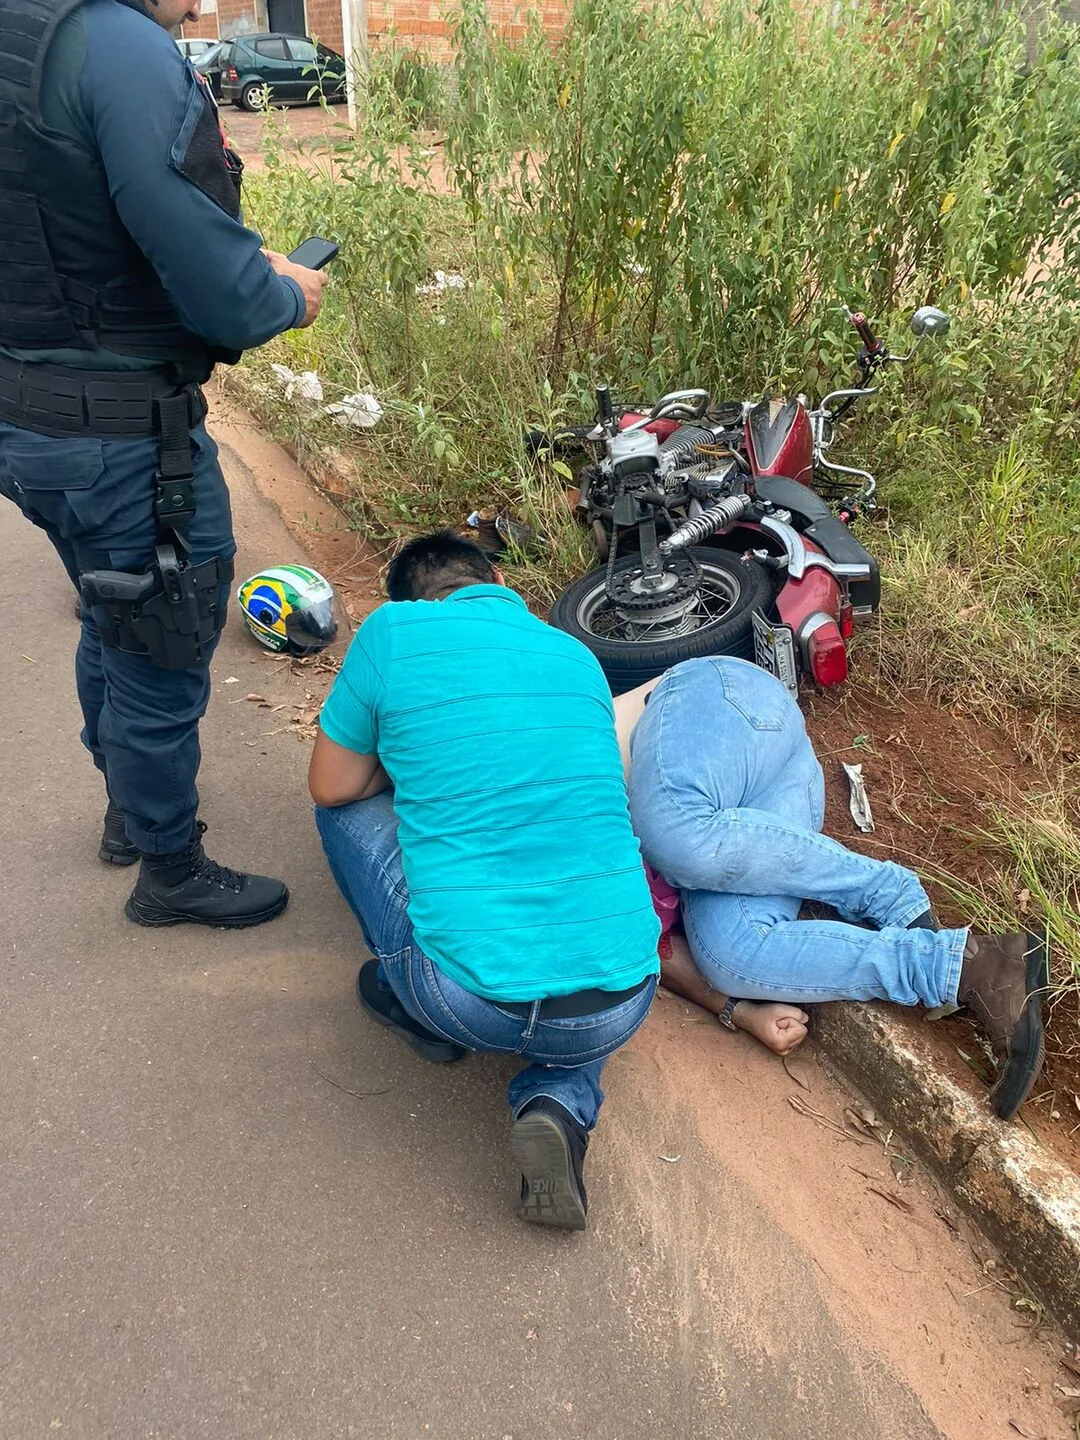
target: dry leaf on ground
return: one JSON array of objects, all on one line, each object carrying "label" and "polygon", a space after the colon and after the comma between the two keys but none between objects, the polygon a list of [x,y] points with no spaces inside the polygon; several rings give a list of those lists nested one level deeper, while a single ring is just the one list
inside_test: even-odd
[{"label": "dry leaf on ground", "polygon": [[859,1134],[869,1140],[875,1140],[877,1137],[874,1131],[861,1115],[850,1107],[845,1107],[844,1116],[847,1124]]}]

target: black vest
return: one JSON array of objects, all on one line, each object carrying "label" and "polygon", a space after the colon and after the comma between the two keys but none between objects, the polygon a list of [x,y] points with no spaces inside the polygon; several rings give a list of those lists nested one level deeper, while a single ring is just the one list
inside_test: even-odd
[{"label": "black vest", "polygon": [[[44,127],[39,90],[44,57],[58,26],[84,0],[0,0],[0,234],[4,242],[0,267],[0,348],[105,350],[173,364],[185,380],[204,380],[217,359],[233,360],[185,328],[152,266],[128,234],[111,199],[106,173],[97,153]],[[213,101],[206,86],[199,84],[194,102],[201,106],[181,172],[237,219],[240,213],[239,187],[226,162]],[[141,12],[140,4],[119,0]]]}]

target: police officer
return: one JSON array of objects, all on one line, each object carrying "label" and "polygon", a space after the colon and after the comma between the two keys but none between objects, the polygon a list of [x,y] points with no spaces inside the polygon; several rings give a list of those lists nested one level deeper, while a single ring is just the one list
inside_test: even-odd
[{"label": "police officer", "polygon": [[324,276],[266,252],[240,219],[239,168],[224,150],[211,97],[171,39],[170,29],[200,14],[196,0],[0,0],[0,231],[5,241],[0,273],[0,491],[47,533],[82,596],[82,631],[75,664],[85,743],[105,779],[107,802],[100,858],[142,867],[125,913],[142,924],[254,925],[278,915],[289,899],[281,881],[228,869],[206,856],[197,819],[198,724],[209,700],[209,661],[227,612],[235,551],[228,495],[213,443],[202,424],[206,406],[199,387],[214,367],[290,328],[311,325],[319,311]]}]

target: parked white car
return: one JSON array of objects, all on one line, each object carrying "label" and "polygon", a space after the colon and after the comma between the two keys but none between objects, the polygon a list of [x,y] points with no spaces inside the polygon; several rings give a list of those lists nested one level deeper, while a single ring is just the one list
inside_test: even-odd
[{"label": "parked white car", "polygon": [[176,39],[177,47],[185,57],[192,60],[198,59],[221,42],[211,39],[182,39]]}]

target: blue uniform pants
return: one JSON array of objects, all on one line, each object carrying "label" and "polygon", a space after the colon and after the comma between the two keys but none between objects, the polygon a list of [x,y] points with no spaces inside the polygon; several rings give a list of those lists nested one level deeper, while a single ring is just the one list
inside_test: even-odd
[{"label": "blue uniform pants", "polygon": [[[955,1001],[967,930],[906,929],[931,903],[916,875],[904,867],[858,854],[820,833],[824,815],[824,781],[798,706],[779,682],[758,667],[728,656],[687,661],[672,668],[653,692],[631,739],[630,797],[632,818],[646,860],[682,892],[686,936],[699,970],[711,986],[730,997],[809,1004],[826,1001],[882,999],[934,1007]],[[843,921],[799,921],[802,900],[824,901],[843,917]]]},{"label": "blue uniform pants", "polygon": [[[109,794],[124,813],[128,837],[143,853],[166,854],[182,850],[190,840],[198,802],[196,778],[201,756],[197,729],[210,694],[209,662],[181,671],[162,670],[146,657],[103,647],[93,618],[84,618],[76,658],[76,682],[84,723],[82,739],[105,778]],[[155,439],[53,438],[0,422],[0,491],[49,536],[75,586],[80,572],[97,567],[142,572],[153,557],[153,478],[159,458]],[[228,492],[217,460],[217,447],[201,425],[192,434],[196,511],[191,528],[192,563],[216,557],[231,558],[235,552]],[[221,606],[228,606],[228,587],[223,587]]]}]

